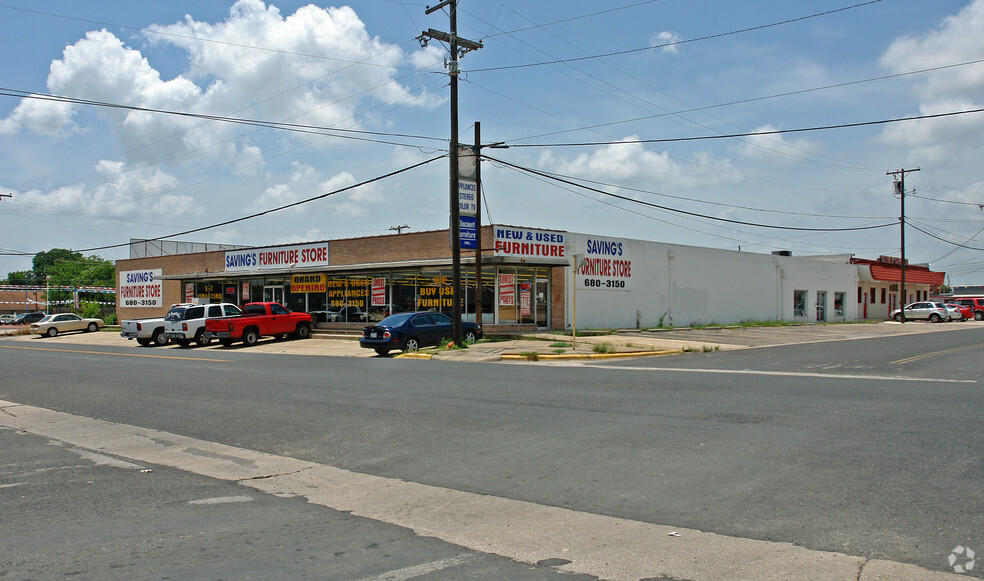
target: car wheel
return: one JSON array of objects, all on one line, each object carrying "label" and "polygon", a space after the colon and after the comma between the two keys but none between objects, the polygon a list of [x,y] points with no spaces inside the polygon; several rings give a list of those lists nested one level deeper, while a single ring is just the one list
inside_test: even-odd
[{"label": "car wheel", "polygon": [[940,315],[936,313],[932,313],[929,317],[930,322],[935,323],[940,323],[942,319]]},{"label": "car wheel", "polygon": [[98,331],[98,327],[97,323],[93,322],[90,322],[87,327],[86,332],[94,332]]},{"label": "car wheel", "polygon": [[299,323],[294,334],[296,339],[306,339],[310,336],[311,332],[310,326],[304,323]]},{"label": "car wheel", "polygon": [[150,345],[152,341],[151,339],[143,338],[137,338],[137,343],[142,346],[146,346]]},{"label": "car wheel", "polygon": [[414,337],[411,337],[405,340],[403,350],[407,352],[416,352],[420,349],[420,344],[418,339]]},{"label": "car wheel", "polygon": [[980,321],[984,320],[984,312],[980,311],[975,311],[974,316],[975,321]]},{"label": "car wheel", "polygon": [[902,317],[901,313],[896,313],[893,318],[897,322],[901,322],[902,318]]},{"label": "car wheel", "polygon": [[168,338],[164,336],[162,329],[157,329],[153,334],[151,340],[152,343],[157,346],[163,346],[170,342]]},{"label": "car wheel", "polygon": [[211,341],[211,335],[206,340],[204,329],[200,329],[196,334],[194,340],[197,346],[207,346]]},{"label": "car wheel", "polygon": [[389,352],[389,349],[381,348],[376,348],[374,349],[377,354],[381,356],[387,356]]},{"label": "car wheel", "polygon": [[57,328],[53,327],[49,327],[45,332],[46,336],[50,337],[54,337],[57,336],[58,332]]},{"label": "car wheel", "polygon": [[463,334],[463,343],[475,343],[477,340],[477,336],[474,330],[468,329]]},{"label": "car wheel", "polygon": [[254,346],[258,341],[259,337],[257,331],[251,329],[244,332],[242,339],[243,343],[248,346]]}]

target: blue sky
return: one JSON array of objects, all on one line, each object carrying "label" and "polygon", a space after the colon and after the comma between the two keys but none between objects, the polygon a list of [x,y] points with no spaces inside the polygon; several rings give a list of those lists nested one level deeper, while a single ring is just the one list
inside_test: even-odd
[{"label": "blue sky", "polygon": [[[920,167],[906,177],[906,257],[948,272],[950,284],[984,284],[984,173],[984,113],[950,114],[984,107],[984,54],[984,0],[826,0],[807,3],[770,1],[672,0],[618,2],[459,0],[458,32],[484,46],[460,60],[460,140],[473,143],[473,122],[481,121],[483,143],[504,142],[509,148],[484,150],[497,161],[483,164],[485,221],[763,253],[899,255],[898,203],[888,171]],[[0,111],[0,191],[14,195],[0,202],[0,273],[30,268],[30,253],[56,248],[88,249],[206,227],[352,186],[442,155],[450,133],[446,48],[436,41],[423,48],[416,39],[425,29],[449,30],[446,13],[425,14],[425,3],[379,0],[317,5],[298,2],[157,2],[0,0],[3,27]],[[378,235],[404,223],[415,231],[445,228],[448,222],[447,162],[443,160],[310,203],[176,239],[258,245]],[[265,122],[264,127],[187,116],[23,98],[24,94],[46,94],[121,106]],[[747,134],[866,123],[942,113],[941,118],[767,135]],[[581,189],[519,171],[514,166],[555,174],[593,188]],[[270,121],[353,132],[289,131],[268,127]],[[111,259],[127,257],[124,247],[85,252]]]}]

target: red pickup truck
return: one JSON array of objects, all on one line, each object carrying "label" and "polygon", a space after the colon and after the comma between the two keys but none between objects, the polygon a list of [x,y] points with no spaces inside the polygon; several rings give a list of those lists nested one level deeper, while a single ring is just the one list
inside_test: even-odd
[{"label": "red pickup truck", "polygon": [[301,339],[310,337],[312,318],[310,314],[290,311],[278,303],[268,302],[255,302],[244,305],[241,316],[218,319],[206,319],[204,336],[211,338],[216,338],[225,346],[231,345],[234,341],[240,340],[247,346],[255,345],[261,336],[275,336],[279,339],[289,334]]}]

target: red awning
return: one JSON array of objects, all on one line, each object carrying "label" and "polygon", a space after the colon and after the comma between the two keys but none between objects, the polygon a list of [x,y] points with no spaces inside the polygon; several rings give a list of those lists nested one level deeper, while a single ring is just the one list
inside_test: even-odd
[{"label": "red awning", "polygon": [[[932,286],[941,286],[944,281],[945,272],[935,272],[924,269],[906,268],[906,282],[914,284],[924,284]],[[901,282],[901,268],[897,266],[888,266],[876,264],[870,264],[869,266],[872,278],[879,281],[894,282]]]}]

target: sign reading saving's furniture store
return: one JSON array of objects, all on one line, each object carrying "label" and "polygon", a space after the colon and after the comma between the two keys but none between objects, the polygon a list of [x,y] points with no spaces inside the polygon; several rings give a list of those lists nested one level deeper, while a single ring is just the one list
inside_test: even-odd
[{"label": "sign reading saving's furniture store", "polygon": [[225,252],[225,272],[232,272],[325,266],[329,266],[329,242],[307,244],[233,250]]},{"label": "sign reading saving's furniture store", "polygon": [[567,263],[565,246],[567,234],[563,232],[544,230],[536,230],[498,226],[494,226],[494,255],[499,256],[529,259],[533,261]]},{"label": "sign reading saving's furniture store", "polygon": [[146,269],[148,270],[125,271],[120,273],[118,284],[118,305],[126,307],[153,307],[158,308],[163,306],[162,295],[162,269]]}]

